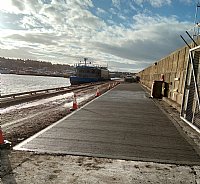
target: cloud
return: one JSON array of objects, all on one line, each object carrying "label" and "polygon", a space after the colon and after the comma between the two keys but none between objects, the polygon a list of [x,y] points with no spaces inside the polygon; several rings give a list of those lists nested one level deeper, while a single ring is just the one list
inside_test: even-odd
[{"label": "cloud", "polygon": [[108,13],[104,10],[100,8],[97,8],[96,11],[97,15],[99,15],[99,16],[103,14],[104,14],[104,15]]},{"label": "cloud", "polygon": [[98,38],[93,43],[94,48],[104,53],[107,53],[122,59],[132,61],[136,67],[141,68],[154,61],[158,60],[173,51],[177,48],[184,44],[183,43],[179,36],[180,33],[187,29],[190,24],[188,23],[181,23],[176,20],[175,17],[168,18],[164,17],[150,17],[143,14],[140,14],[133,17],[135,21],[131,29],[125,29],[121,27],[111,27],[105,30],[105,32],[98,33]]},{"label": "cloud", "polygon": [[0,1],[0,10],[1,12],[12,13],[16,14],[20,12],[22,11],[19,9],[23,9],[23,3],[19,5],[18,2],[19,1],[13,2],[11,1],[13,0],[8,0],[4,1]]},{"label": "cloud", "polygon": [[8,37],[8,39],[13,40],[24,42],[28,43],[27,44],[31,43],[47,45],[55,45],[59,42],[59,38],[54,34],[41,33],[35,34],[37,33],[33,34],[31,34],[29,33],[24,35],[14,34]]},{"label": "cloud", "polygon": [[[118,5],[123,5],[122,1],[112,1],[113,7],[107,10],[95,7],[91,0],[19,0],[6,0],[4,6],[0,6],[1,17],[0,28],[0,34],[1,44],[0,55],[7,57],[16,57],[35,59],[68,64],[72,64],[84,57],[88,57],[92,60],[104,65],[107,63],[112,70],[128,71],[138,71],[155,61],[166,55],[178,47],[183,45],[182,41],[179,37],[180,33],[186,30],[189,26],[189,22],[182,22],[178,21],[176,16],[166,17],[144,13],[139,13],[135,6],[131,6],[131,10],[135,10],[135,15],[127,17],[122,11],[119,13]],[[158,7],[171,4],[169,0],[163,1],[159,0],[155,1],[151,0],[134,0],[138,3],[149,2],[153,7]],[[113,17],[117,18],[118,23]]]},{"label": "cloud", "polygon": [[4,49],[0,48],[0,55],[4,57],[11,58],[17,58],[30,59],[37,60],[37,57],[33,54],[30,53],[30,48],[29,50],[26,46],[26,48],[19,48],[15,49],[13,48],[9,50],[8,49]]},{"label": "cloud", "polygon": [[18,0],[12,0],[12,2],[13,6],[17,7],[20,11],[24,11],[25,10],[25,6],[22,2],[21,4],[22,1]]},{"label": "cloud", "polygon": [[178,0],[183,3],[190,4],[195,3],[193,0]]},{"label": "cloud", "polygon": [[120,9],[120,0],[112,0],[112,2],[113,6],[119,9]]},{"label": "cloud", "polygon": [[134,0],[135,3],[139,5],[140,5],[146,2],[150,4],[151,6],[155,7],[159,7],[167,5],[169,5],[173,2],[170,0]]}]

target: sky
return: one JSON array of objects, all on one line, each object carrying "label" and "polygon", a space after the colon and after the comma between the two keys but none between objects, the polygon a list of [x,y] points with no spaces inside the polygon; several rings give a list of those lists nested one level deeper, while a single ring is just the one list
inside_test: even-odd
[{"label": "sky", "polygon": [[108,67],[110,71],[138,72],[171,53],[185,44],[179,35],[181,35],[187,39],[186,30],[192,34],[195,19],[196,5],[197,1],[193,0],[0,0],[0,57],[13,58],[30,59],[42,61],[48,61],[54,63],[74,65],[85,57],[96,64]]}]

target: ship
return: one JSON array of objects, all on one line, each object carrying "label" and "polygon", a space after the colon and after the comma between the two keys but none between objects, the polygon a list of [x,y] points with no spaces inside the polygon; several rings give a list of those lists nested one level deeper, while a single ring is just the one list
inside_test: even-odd
[{"label": "ship", "polygon": [[88,59],[86,58],[84,58],[84,62],[80,61],[79,63],[75,65],[75,71],[76,75],[74,76],[70,76],[70,81],[71,85],[75,85],[87,83],[91,83],[105,81],[110,80],[110,77],[108,68],[106,67],[92,65],[92,63],[91,62],[87,62]]}]

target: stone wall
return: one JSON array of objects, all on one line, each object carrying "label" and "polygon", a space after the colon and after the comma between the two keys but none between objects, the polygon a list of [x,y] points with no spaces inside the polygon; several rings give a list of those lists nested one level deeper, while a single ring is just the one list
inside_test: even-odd
[{"label": "stone wall", "polygon": [[140,80],[143,85],[149,88],[151,88],[152,84],[152,82],[157,80],[161,80],[161,76],[164,75],[164,80],[168,86],[167,95],[166,95],[168,98],[181,105],[182,101],[182,98],[184,90],[184,85],[186,70],[188,59],[188,54],[189,50],[186,46],[182,48],[177,50],[166,57],[157,62],[145,69],[139,72],[138,75],[140,76]]}]

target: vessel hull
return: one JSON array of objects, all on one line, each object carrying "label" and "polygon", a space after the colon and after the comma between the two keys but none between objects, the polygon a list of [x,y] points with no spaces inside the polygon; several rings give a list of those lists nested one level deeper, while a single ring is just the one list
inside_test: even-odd
[{"label": "vessel hull", "polygon": [[89,83],[101,81],[99,79],[95,78],[84,78],[73,76],[72,77],[71,75],[70,80],[71,85],[76,85],[78,84]]}]

